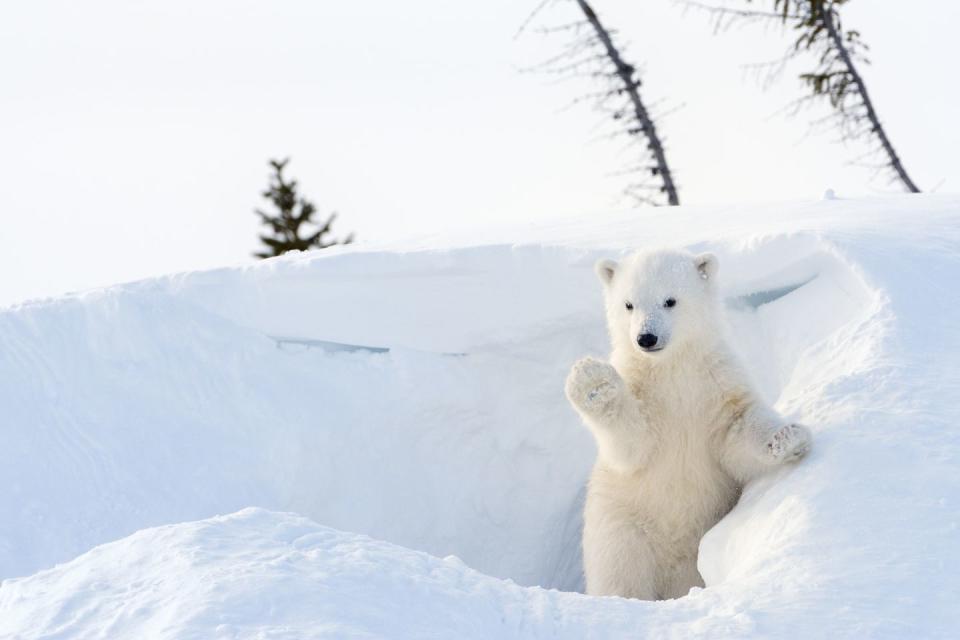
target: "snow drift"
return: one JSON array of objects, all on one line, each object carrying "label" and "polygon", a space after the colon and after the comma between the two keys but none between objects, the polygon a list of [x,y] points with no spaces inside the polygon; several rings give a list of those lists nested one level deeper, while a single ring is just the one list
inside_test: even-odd
[{"label": "snow drift", "polygon": [[[437,238],[290,256],[247,267],[173,276],[22,305],[0,312],[0,579],[0,636],[17,637],[602,637],[635,636],[888,637],[950,635],[960,621],[955,609],[960,551],[955,503],[960,495],[957,416],[960,231],[960,198],[925,196],[739,209],[680,209],[601,216],[538,228],[504,229],[465,241]],[[562,380],[576,357],[606,352],[600,293],[590,265],[598,257],[651,245],[680,245],[719,254],[732,340],[777,408],[814,428],[816,450],[803,464],[748,486],[737,508],[705,537],[699,565],[708,587],[676,601],[645,603],[560,592],[579,589],[579,511],[594,444],[562,397]]]}]

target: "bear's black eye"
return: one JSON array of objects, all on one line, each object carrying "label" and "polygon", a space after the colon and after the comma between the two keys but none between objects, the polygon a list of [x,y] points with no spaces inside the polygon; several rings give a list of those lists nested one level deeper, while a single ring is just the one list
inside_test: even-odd
[{"label": "bear's black eye", "polygon": [[666,299],[663,305],[666,308],[671,308],[675,306],[677,301],[673,298],[669,298],[667,299]]},{"label": "bear's black eye", "polygon": [[628,301],[626,302],[625,303],[625,307],[628,311],[632,311],[633,309],[634,308],[632,303]]}]

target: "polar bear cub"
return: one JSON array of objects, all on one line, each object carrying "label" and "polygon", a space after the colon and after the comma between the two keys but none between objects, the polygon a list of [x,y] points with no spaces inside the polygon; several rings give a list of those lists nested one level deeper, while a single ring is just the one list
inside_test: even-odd
[{"label": "polar bear cub", "polygon": [[566,381],[566,395],[595,437],[598,453],[589,484],[584,516],[583,554],[587,593],[653,600],[679,597],[703,583],[697,569],[697,551],[702,535],[734,507],[744,483],[765,471],[804,456],[812,440],[807,427],[788,423],[758,397],[741,365],[728,348],[723,335],[716,280],[719,262],[712,254],[695,255],[680,251],[637,252],[619,263],[602,259],[595,267],[603,285],[612,352],[609,363],[587,357],[574,365]]}]

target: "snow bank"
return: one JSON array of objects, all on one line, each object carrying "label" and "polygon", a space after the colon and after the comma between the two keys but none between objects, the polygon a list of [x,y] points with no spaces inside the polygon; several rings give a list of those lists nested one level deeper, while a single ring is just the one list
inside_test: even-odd
[{"label": "snow bank", "polygon": [[120,541],[99,547],[66,565],[27,578],[6,581],[0,591],[0,633],[11,632],[17,637],[38,638],[65,633],[73,637],[146,638],[252,638],[455,637],[483,638],[606,637],[606,631],[629,632],[650,604],[610,598],[600,603],[581,595],[518,587],[471,570],[453,556],[443,559],[375,540],[322,527],[296,515],[248,509],[229,516],[142,531]]},{"label": "snow bank", "polygon": [[[320,637],[371,636],[546,637],[686,636],[853,637],[948,636],[960,621],[954,605],[960,564],[957,376],[960,198],[928,196],[739,209],[687,209],[607,215],[547,227],[497,230],[465,241],[447,238],[285,257],[250,267],[177,275],[0,311],[0,487],[0,578],[30,575],[0,585],[0,636]],[[591,268],[594,258],[633,247],[668,244],[719,253],[731,334],[767,394],[781,410],[813,426],[817,450],[802,465],[748,486],[738,507],[705,537],[699,565],[709,588],[665,604],[602,599],[525,587],[579,588],[579,507],[594,445],[562,398],[562,380],[573,359],[606,351],[600,296]],[[256,511],[143,531],[48,570],[95,546],[149,527],[236,511],[249,505],[299,513],[324,526],[366,534],[393,545],[327,529],[296,516]],[[458,557],[473,569],[418,553]]]}]

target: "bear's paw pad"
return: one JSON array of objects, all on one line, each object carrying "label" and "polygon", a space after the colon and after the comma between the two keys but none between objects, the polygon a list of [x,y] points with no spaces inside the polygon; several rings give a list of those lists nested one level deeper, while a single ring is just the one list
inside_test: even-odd
[{"label": "bear's paw pad", "polygon": [[787,462],[799,459],[806,455],[810,449],[811,439],[810,431],[806,426],[794,423],[780,428],[773,436],[767,445],[768,453],[777,461]]},{"label": "bear's paw pad", "polygon": [[566,392],[571,401],[581,406],[601,406],[607,404],[617,396],[623,386],[623,381],[612,365],[592,358],[584,358],[576,363],[571,370],[566,382]]}]

